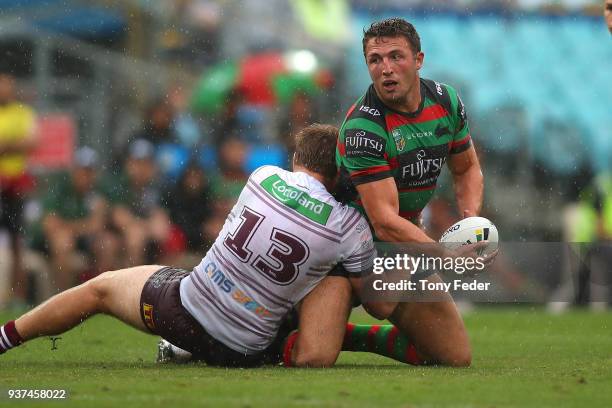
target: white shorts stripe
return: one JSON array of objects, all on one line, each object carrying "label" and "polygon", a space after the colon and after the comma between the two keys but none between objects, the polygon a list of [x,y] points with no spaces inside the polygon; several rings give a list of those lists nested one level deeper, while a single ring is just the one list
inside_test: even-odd
[{"label": "white shorts stripe", "polygon": [[7,348],[12,348],[14,347],[6,335],[5,330],[3,325],[0,329],[2,336],[2,338],[5,340],[5,344],[7,344],[10,346]]},{"label": "white shorts stripe", "polygon": [[5,344],[1,336],[0,338],[0,347],[5,350],[8,350],[9,349]]}]

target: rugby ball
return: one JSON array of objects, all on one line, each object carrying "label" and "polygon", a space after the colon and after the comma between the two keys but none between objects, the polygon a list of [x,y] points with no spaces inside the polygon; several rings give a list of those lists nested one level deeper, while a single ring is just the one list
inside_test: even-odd
[{"label": "rugby ball", "polygon": [[442,235],[440,241],[446,247],[450,249],[454,249],[466,244],[475,243],[482,241],[488,241],[488,246],[484,249],[483,254],[487,254],[492,252],[498,248],[499,240],[498,230],[494,224],[489,220],[483,217],[468,217],[457,222],[447,229]]}]

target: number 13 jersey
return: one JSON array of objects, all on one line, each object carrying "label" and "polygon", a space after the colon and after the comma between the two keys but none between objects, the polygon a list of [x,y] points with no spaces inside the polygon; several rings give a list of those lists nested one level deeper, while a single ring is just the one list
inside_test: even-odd
[{"label": "number 13 jersey", "polygon": [[212,247],[191,274],[181,282],[180,293],[183,306],[194,316],[210,335],[236,351],[246,354],[253,354],[266,348],[274,340],[282,319],[290,309],[314,288],[336,264],[341,263],[349,273],[357,274],[372,267],[375,251],[367,222],[357,210],[337,202],[319,181],[305,173],[288,171],[272,166],[265,166],[256,170],[251,176]]}]

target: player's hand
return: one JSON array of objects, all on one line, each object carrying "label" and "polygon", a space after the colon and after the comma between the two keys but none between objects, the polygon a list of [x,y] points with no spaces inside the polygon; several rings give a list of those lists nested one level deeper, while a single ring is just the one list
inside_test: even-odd
[{"label": "player's hand", "polygon": [[[486,268],[493,264],[496,258],[499,253],[499,248],[497,248],[492,252],[487,254],[481,257],[481,260],[485,267]],[[486,242],[488,241],[483,241]]]},{"label": "player's hand", "polygon": [[[473,258],[476,262],[477,258],[484,267],[482,270],[486,270],[489,266],[493,264],[496,258],[499,253],[499,247],[490,253],[484,255],[481,253],[485,250],[489,243],[488,241],[481,241],[476,243],[463,245],[462,246],[452,250],[449,250],[449,256],[457,258]],[[476,273],[475,269],[472,273]]]},{"label": "player's hand", "polygon": [[475,259],[482,256],[478,254],[480,254],[485,250],[488,244],[488,241],[482,241],[474,243],[462,245],[459,247],[451,250],[452,255],[450,256],[457,258],[471,258]]},{"label": "player's hand", "polygon": [[476,216],[476,214],[470,210],[464,210],[463,213],[463,219],[464,219]]}]

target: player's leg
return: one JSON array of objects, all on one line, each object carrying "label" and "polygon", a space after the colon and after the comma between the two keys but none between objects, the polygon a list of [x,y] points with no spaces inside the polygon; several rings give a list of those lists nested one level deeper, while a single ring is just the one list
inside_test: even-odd
[{"label": "player's leg", "polygon": [[[457,366],[469,366],[471,361],[471,354],[469,342],[463,322],[453,301],[449,294],[445,292],[427,293],[437,302],[409,302],[399,303],[388,318],[395,325],[357,325],[348,323],[342,351],[354,351],[369,352],[392,358],[398,361],[415,365],[434,364]],[[432,281],[441,281],[437,274],[426,278]]]},{"label": "player's leg", "polygon": [[[389,319],[399,329],[402,334],[406,335],[415,346],[419,357],[424,363],[462,367],[471,365],[471,348],[468,336],[461,316],[451,296],[446,292],[440,292],[432,295],[439,301],[431,302],[410,302],[400,303]],[[432,275],[427,279],[434,282],[442,282],[441,278],[437,275]]]},{"label": "player's leg", "polygon": [[284,358],[286,366],[311,367],[328,367],[334,364],[340,352],[350,308],[351,288],[348,278],[336,276],[328,276],[316,286],[314,290],[305,297],[301,304],[299,312],[299,331],[288,338]]},{"label": "player's leg", "polygon": [[[17,319],[0,328],[0,333],[3,337],[0,345],[3,351],[18,343],[42,336],[60,334],[83,322],[87,318],[98,313],[105,313],[116,317],[128,324],[144,331],[148,331],[145,326],[140,316],[140,297],[145,283],[151,275],[162,267],[149,265],[108,272],[104,273],[93,279],[83,284],[58,294]],[[9,330],[13,341],[8,336],[5,329]]]}]

